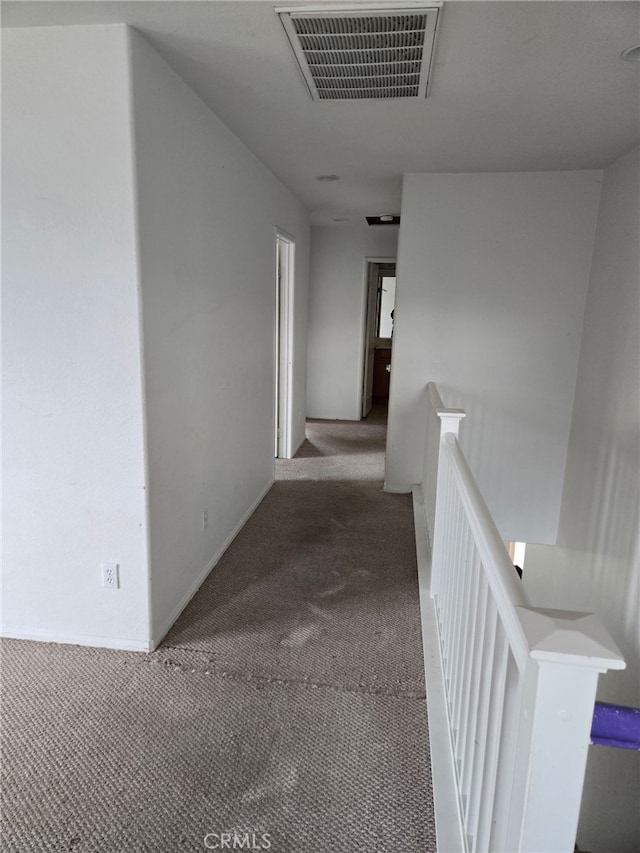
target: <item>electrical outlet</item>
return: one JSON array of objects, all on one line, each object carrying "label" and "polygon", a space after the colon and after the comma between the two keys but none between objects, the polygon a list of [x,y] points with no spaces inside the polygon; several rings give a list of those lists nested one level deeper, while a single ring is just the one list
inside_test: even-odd
[{"label": "electrical outlet", "polygon": [[208,509],[204,508],[202,512],[202,531],[206,531],[208,527]]},{"label": "electrical outlet", "polygon": [[102,584],[104,588],[111,589],[119,589],[119,565],[116,563],[102,563]]}]

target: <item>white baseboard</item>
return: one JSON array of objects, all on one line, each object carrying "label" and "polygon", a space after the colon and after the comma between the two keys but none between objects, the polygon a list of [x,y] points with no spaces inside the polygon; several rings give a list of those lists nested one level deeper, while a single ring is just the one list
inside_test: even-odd
[{"label": "white baseboard", "polygon": [[434,805],[438,851],[445,853],[467,853],[468,849],[463,827],[462,812],[456,789],[453,750],[450,732],[435,608],[430,592],[431,558],[422,490],[420,484],[412,487],[422,634],[426,687]]},{"label": "white baseboard", "polygon": [[383,486],[383,490],[385,493],[396,494],[408,494],[412,492],[412,487],[404,487],[406,486],[398,487],[390,484],[385,481]]},{"label": "white baseboard", "polygon": [[202,585],[215,566],[257,508],[273,485],[276,480],[272,479],[250,506],[225,540],[174,608],[158,630],[154,632],[149,644],[151,651],[157,647],[176,621],[184,609]]},{"label": "white baseboard", "polygon": [[150,642],[146,641],[123,638],[113,638],[96,635],[68,634],[36,629],[18,629],[0,626],[0,637],[8,639],[30,640],[40,642],[86,646],[131,651],[147,652],[151,650]]},{"label": "white baseboard", "polygon": [[11,626],[0,625],[0,637],[8,639],[28,640],[40,642],[64,644],[113,649],[128,651],[149,652],[156,648],[227,549],[273,485],[272,479],[247,510],[229,535],[165,621],[159,631],[155,632],[152,640],[138,640],[127,638],[114,638],[97,635],[74,634],[36,629],[15,628]]}]

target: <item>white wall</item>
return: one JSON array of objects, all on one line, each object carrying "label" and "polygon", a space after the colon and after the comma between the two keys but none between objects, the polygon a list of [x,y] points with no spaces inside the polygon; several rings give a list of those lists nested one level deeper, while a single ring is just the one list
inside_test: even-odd
[{"label": "white wall", "polygon": [[362,225],[317,226],[312,228],[309,306],[307,394],[307,412],[309,417],[329,419],[359,420],[361,415],[362,373],[366,300],[366,257],[396,258],[398,228],[394,226],[370,226],[364,221]]},{"label": "white wall", "polygon": [[[599,700],[640,707],[640,544],[639,539],[640,497],[640,148],[635,150],[605,170],[586,311],[562,505],[558,547],[528,546],[524,578],[532,600],[538,605],[597,612],[626,657],[627,669],[600,678]],[[578,841],[581,847],[599,853],[610,851],[637,851],[640,834],[640,814],[637,804],[640,776],[638,753],[593,746],[590,750]]]},{"label": "white wall", "polygon": [[[3,247],[4,523],[2,631],[6,635],[144,649],[148,641],[145,488],[131,142],[130,136],[126,32],[124,26],[3,30]],[[119,562],[122,588],[117,592],[101,588],[100,562]]]},{"label": "white wall", "polygon": [[386,488],[404,492],[420,478],[425,433],[425,384],[431,379],[439,384],[446,404],[464,406],[468,416],[461,429],[462,444],[504,539],[545,542],[555,540],[601,180],[601,172],[557,172],[551,173],[449,174],[405,175],[399,243],[393,361],[387,453]]},{"label": "white wall", "polygon": [[[3,31],[4,515],[3,634],[143,650],[159,640],[273,480],[274,408],[275,232],[279,227],[296,240],[296,286],[294,296],[293,445],[303,441],[306,397],[306,335],[309,228],[307,213],[135,32],[118,26],[29,29]],[[102,589],[100,562],[120,563],[121,590]],[[204,507],[210,515],[207,532],[200,527]]]},{"label": "white wall", "polygon": [[[277,225],[296,241],[294,400],[294,448],[304,439],[308,239],[309,226],[306,211],[256,159],[137,33],[132,32],[134,111],[139,204],[150,503],[152,607],[153,637],[158,642],[274,479],[274,401],[275,231]],[[208,508],[209,528],[203,532],[201,522],[202,508]]]}]

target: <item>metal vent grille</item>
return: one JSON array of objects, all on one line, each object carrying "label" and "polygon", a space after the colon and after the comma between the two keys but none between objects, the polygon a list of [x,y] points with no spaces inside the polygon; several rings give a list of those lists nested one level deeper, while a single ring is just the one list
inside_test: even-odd
[{"label": "metal vent grille", "polygon": [[438,7],[402,9],[397,7],[393,9],[362,10],[336,10],[308,11],[281,9],[278,13],[286,31],[312,98],[321,101],[411,98],[426,98],[435,37]]}]

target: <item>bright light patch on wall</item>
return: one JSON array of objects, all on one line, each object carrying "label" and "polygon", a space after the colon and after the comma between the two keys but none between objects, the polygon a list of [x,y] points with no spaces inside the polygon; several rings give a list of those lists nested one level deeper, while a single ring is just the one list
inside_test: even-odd
[{"label": "bright light patch on wall", "polygon": [[413,98],[425,98],[428,91],[439,9],[436,3],[426,6],[408,3],[396,6],[375,4],[369,10],[361,7],[288,8],[276,10],[284,27],[312,99],[318,101]]},{"label": "bright light patch on wall", "polygon": [[514,542],[514,557],[513,561],[515,565],[519,566],[520,568],[524,568],[525,554],[526,547],[526,543],[522,542]]},{"label": "bright light patch on wall", "polygon": [[522,572],[524,566],[526,546],[526,543],[522,542],[509,541],[505,543],[510,558],[514,565]]}]

